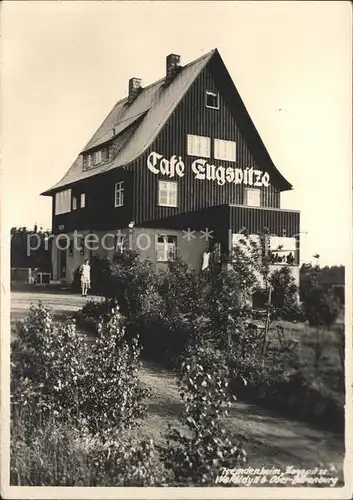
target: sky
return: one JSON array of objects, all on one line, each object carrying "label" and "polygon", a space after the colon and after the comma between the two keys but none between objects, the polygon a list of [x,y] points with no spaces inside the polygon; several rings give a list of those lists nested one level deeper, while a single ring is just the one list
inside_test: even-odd
[{"label": "sky", "polygon": [[51,198],[41,197],[40,193],[53,185],[61,178],[117,101],[126,96],[129,77],[140,77],[144,86],[164,76],[166,56],[170,53],[180,54],[183,65],[214,48],[218,49],[274,162],[282,174],[293,184],[294,191],[282,194],[282,208],[301,210],[301,260],[311,262],[314,253],[320,254],[320,265],[346,264],[352,257],[352,40],[352,10],[349,2],[232,2],[192,1],[170,2],[58,1],[18,2],[4,0],[1,7],[1,116],[2,160],[1,183],[2,232],[12,226],[32,227],[36,223],[46,229],[51,227]]}]

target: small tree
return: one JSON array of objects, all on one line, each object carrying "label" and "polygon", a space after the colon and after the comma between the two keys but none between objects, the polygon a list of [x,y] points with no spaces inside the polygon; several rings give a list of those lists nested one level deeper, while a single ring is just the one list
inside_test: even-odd
[{"label": "small tree", "polygon": [[237,463],[246,461],[246,454],[239,442],[226,428],[225,419],[228,414],[227,409],[230,405],[228,387],[228,371],[223,362],[223,356],[212,350],[199,348],[196,354],[184,360],[181,368],[179,385],[181,397],[184,403],[184,411],[182,419],[187,428],[185,434],[178,429],[170,429],[166,447],[160,447],[160,451],[167,469],[173,472],[175,485],[190,485],[197,486],[214,485],[216,478],[223,467],[231,468],[235,467]]},{"label": "small tree", "polygon": [[113,310],[109,322],[100,325],[98,337],[92,347],[86,360],[86,376],[84,380],[85,390],[82,396],[82,407],[89,430],[94,434],[111,436],[112,432],[119,432],[136,424],[138,420],[144,417],[146,410],[144,403],[145,398],[149,395],[149,391],[144,389],[140,385],[138,377],[140,350],[137,337],[127,341],[125,337],[125,331],[122,319],[118,311]]},{"label": "small tree", "polygon": [[276,319],[282,319],[291,321],[300,317],[300,310],[298,302],[298,288],[296,284],[290,268],[289,266],[284,266],[273,272],[269,279],[272,290],[271,300],[272,302],[272,317]]},{"label": "small tree", "polygon": [[38,307],[31,307],[29,315],[18,325],[17,336],[12,345],[11,395],[14,409],[18,408],[22,410],[28,409],[35,416],[34,420],[54,417],[62,420],[79,418],[80,412],[80,396],[85,370],[82,360],[86,351],[84,342],[77,333],[73,322],[61,323],[54,322],[50,309],[39,302]]},{"label": "small tree", "polygon": [[316,332],[314,353],[315,351],[315,359],[314,363],[316,376],[318,376],[320,359],[325,348],[325,343],[323,340],[324,330],[327,329],[336,321],[340,311],[340,304],[338,299],[326,291],[320,286],[314,283],[311,289],[307,289],[304,296],[303,305],[303,309],[310,326],[314,327]]}]

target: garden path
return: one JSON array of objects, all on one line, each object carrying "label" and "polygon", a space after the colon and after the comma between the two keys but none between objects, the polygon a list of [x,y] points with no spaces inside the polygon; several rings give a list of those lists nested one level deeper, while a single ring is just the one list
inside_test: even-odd
[{"label": "garden path", "polygon": [[[268,467],[275,466],[283,469],[287,466],[293,466],[301,468],[308,468],[315,467],[321,464],[326,467],[332,464],[338,472],[342,471],[344,455],[344,446],[343,437],[327,431],[319,430],[305,423],[294,421],[254,405],[237,401],[232,406],[228,420],[228,424],[231,430],[242,439],[248,456],[248,464],[253,467]],[[171,373],[152,363],[144,362],[141,372],[141,379],[144,385],[152,389],[152,396],[149,402],[149,414],[139,430],[140,436],[152,437],[158,442],[162,442],[169,423],[176,427],[180,426],[177,417],[182,408],[175,379]],[[12,322],[24,316],[31,304],[35,304],[40,300],[51,307],[56,317],[59,318],[79,309],[84,305],[86,299],[77,294],[34,290],[28,291],[13,291],[11,295],[11,316]]]}]

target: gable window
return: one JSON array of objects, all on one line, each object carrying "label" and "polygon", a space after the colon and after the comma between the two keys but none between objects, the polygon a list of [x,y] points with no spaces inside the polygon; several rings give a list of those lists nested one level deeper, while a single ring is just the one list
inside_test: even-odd
[{"label": "gable window", "polygon": [[119,207],[124,205],[124,181],[120,181],[115,184],[115,207]]},{"label": "gable window", "polygon": [[258,189],[246,189],[245,192],[245,198],[246,204],[247,206],[260,207],[260,190]]},{"label": "gable window", "polygon": [[59,192],[55,194],[55,215],[66,213],[71,211],[71,189],[67,189],[69,190],[64,190]]},{"label": "gable window", "polygon": [[178,186],[177,182],[165,181],[159,181],[159,191],[158,204],[161,206],[177,207]]},{"label": "gable window", "polygon": [[187,139],[187,147],[188,155],[202,157],[210,158],[210,149],[211,141],[209,137],[193,135],[188,134]]},{"label": "gable window", "polygon": [[166,235],[158,235],[156,244],[157,262],[166,262],[174,259],[176,255],[176,250],[177,240],[176,236]]},{"label": "gable window", "polygon": [[219,96],[218,92],[210,91],[206,91],[206,107],[214,109],[219,109]]},{"label": "gable window", "polygon": [[109,160],[109,147],[107,146],[102,149],[102,161],[105,162]]},{"label": "gable window", "polygon": [[89,155],[88,153],[87,162],[87,168],[91,168],[93,165],[93,155],[91,152]]},{"label": "gable window", "polygon": [[80,198],[80,208],[85,208],[86,197],[85,193],[81,193]]},{"label": "gable window", "polygon": [[76,196],[73,196],[72,199],[72,210],[76,210],[78,206],[78,200]]},{"label": "gable window", "polygon": [[234,141],[223,140],[219,139],[215,139],[214,142],[214,158],[216,159],[234,162],[236,161],[236,142]]},{"label": "gable window", "polygon": [[102,152],[103,151],[99,150],[95,152],[95,162],[94,160],[95,165],[96,165],[102,162]]}]

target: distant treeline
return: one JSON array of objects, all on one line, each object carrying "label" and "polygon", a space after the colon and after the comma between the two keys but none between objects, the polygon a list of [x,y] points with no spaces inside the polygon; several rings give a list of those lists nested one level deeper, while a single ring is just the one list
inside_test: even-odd
[{"label": "distant treeline", "polygon": [[318,266],[313,266],[310,264],[303,264],[300,269],[300,289],[301,297],[307,285],[307,283],[315,279],[318,285],[328,291],[330,291],[339,298],[344,305],[345,283],[345,266],[325,266],[321,268]]},{"label": "distant treeline", "polygon": [[33,230],[30,230],[25,227],[13,227],[11,230],[11,268],[37,268],[44,272],[51,272],[51,239],[47,237],[51,234],[49,231],[43,231],[40,227],[39,231],[36,225]]}]

